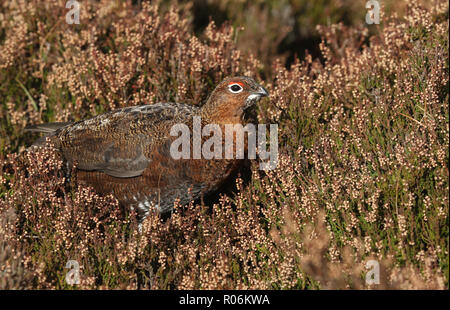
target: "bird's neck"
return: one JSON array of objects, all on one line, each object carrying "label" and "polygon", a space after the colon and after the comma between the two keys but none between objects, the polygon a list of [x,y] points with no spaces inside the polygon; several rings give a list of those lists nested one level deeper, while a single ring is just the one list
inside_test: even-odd
[{"label": "bird's neck", "polygon": [[201,110],[201,114],[202,120],[206,123],[223,125],[224,124],[234,124],[243,123],[244,119],[244,113],[242,105],[231,102],[214,102],[214,104],[208,100],[208,102],[203,106]]}]

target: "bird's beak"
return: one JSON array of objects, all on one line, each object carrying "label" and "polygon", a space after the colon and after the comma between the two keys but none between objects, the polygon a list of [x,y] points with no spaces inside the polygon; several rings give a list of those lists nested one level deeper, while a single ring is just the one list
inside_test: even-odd
[{"label": "bird's beak", "polygon": [[263,86],[259,86],[259,88],[255,91],[250,94],[247,98],[246,102],[245,103],[244,109],[246,109],[251,106],[258,101],[262,97],[270,96],[269,95],[267,91]]},{"label": "bird's beak", "polygon": [[253,93],[259,95],[260,97],[264,97],[269,96],[269,94],[267,90],[262,86],[260,86],[257,92]]}]

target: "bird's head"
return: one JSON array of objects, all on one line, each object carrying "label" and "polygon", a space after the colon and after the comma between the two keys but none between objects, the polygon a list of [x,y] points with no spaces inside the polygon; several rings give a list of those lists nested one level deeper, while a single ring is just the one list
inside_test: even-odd
[{"label": "bird's head", "polygon": [[265,97],[269,95],[266,89],[249,77],[239,76],[241,77],[231,77],[224,79],[221,83],[217,85],[206,103],[202,108],[203,112],[202,114],[208,117],[209,119],[217,121],[218,123],[237,122],[242,118],[245,110],[253,105],[263,97]]}]

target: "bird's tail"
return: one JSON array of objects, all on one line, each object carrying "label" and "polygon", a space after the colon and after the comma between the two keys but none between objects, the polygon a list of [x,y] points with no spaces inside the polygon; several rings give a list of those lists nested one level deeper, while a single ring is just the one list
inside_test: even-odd
[{"label": "bird's tail", "polygon": [[24,130],[26,131],[37,132],[48,133],[52,133],[56,131],[57,129],[62,128],[73,123],[69,122],[55,122],[53,123],[49,123],[33,125],[26,126]]},{"label": "bird's tail", "polygon": [[34,142],[32,146],[41,146],[45,143],[46,139],[46,138],[51,136],[59,129],[69,125],[73,123],[70,122],[56,122],[52,123],[49,123],[33,125],[26,126],[24,130],[30,132],[40,132],[45,134]]}]

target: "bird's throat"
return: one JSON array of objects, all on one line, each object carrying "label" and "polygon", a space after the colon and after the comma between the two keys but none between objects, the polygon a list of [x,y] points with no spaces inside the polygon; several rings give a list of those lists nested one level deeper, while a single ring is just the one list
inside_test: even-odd
[{"label": "bird's throat", "polygon": [[244,111],[242,106],[230,104],[228,105],[222,105],[218,106],[215,110],[202,116],[208,123],[213,124],[217,124],[221,125],[226,124],[242,124],[244,120]]}]

